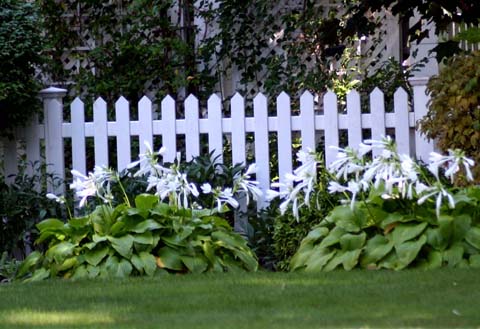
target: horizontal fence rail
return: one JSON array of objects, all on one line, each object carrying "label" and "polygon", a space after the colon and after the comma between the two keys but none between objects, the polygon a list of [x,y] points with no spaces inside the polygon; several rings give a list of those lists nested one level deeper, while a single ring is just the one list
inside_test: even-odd
[{"label": "horizontal fence rail", "polygon": [[[326,163],[330,163],[335,158],[337,150],[328,146],[339,146],[346,131],[347,144],[355,148],[364,138],[367,129],[372,139],[379,139],[393,130],[399,151],[425,160],[434,147],[415,128],[418,120],[426,114],[428,97],[425,92],[425,79],[412,80],[413,100],[409,103],[408,94],[402,89],[397,90],[394,96],[394,110],[390,113],[385,112],[384,94],[377,88],[369,95],[369,113],[362,113],[360,94],[354,90],[347,94],[345,111],[339,112],[337,97],[333,92],[327,92],[323,97],[323,107],[321,113],[315,107],[315,97],[308,91],[302,94],[296,107],[292,106],[292,100],[286,93],[282,93],[273,100],[275,105],[273,111],[266,96],[259,94],[253,99],[253,116],[246,116],[245,99],[238,93],[230,101],[229,111],[232,115],[225,117],[222,101],[216,94],[208,99],[206,109],[200,108],[198,99],[192,95],[186,98],[183,106],[184,118],[177,118],[177,103],[168,95],[160,104],[160,119],[154,119],[153,104],[146,96],[138,102],[138,119],[130,120],[130,103],[121,96],[114,105],[115,121],[107,121],[107,103],[100,97],[93,104],[93,121],[85,121],[85,104],[77,97],[69,106],[71,122],[63,122],[63,100],[67,90],[49,88],[40,92],[44,102],[44,120],[40,124],[36,116],[27,128],[19,129],[15,140],[3,140],[3,170],[6,177],[17,174],[20,156],[31,162],[43,160],[48,166],[48,171],[61,178],[65,178],[65,168],[87,173],[87,138],[93,138],[94,165],[108,165],[113,162],[109,155],[116,156],[117,170],[123,170],[132,160],[132,137],[139,139],[139,153],[145,153],[144,140],[152,146],[156,136],[161,136],[163,145],[167,150],[163,158],[166,163],[175,161],[179,148],[178,141],[179,136],[185,139],[185,159],[190,160],[201,153],[202,149],[207,149],[222,161],[228,155],[223,153],[225,136],[231,145],[230,162],[247,164],[247,159],[252,157],[257,165],[257,179],[262,190],[268,189],[272,178],[270,152],[272,133],[276,139],[276,152],[278,163],[275,173],[282,181],[285,173],[292,172],[293,163],[292,144],[298,135],[303,150],[316,149],[320,138],[324,138]],[[70,140],[71,150],[70,162],[65,164],[66,152],[64,145],[66,140]],[[115,150],[108,149],[110,138],[115,138]],[[52,192],[64,193],[64,186],[52,188]],[[253,141],[246,137],[253,134]],[[248,158],[250,147],[253,154]]]}]

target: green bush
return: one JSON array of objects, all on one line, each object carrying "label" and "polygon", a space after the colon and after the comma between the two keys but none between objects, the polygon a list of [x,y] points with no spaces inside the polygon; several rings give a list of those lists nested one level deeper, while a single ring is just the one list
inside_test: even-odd
[{"label": "green bush", "polygon": [[[428,87],[431,97],[428,114],[420,123],[420,129],[429,139],[435,139],[437,146],[443,151],[457,148],[463,150],[478,163],[480,163],[480,121],[480,51],[471,54],[455,56],[448,60],[445,67],[441,69],[439,75],[430,79]],[[479,183],[480,175],[480,166],[474,169],[474,175]]]},{"label": "green bush", "polygon": [[84,217],[71,219],[64,223],[57,219],[48,219],[36,225],[41,233],[37,243],[47,242],[48,247],[45,253],[34,252],[23,262],[16,276],[31,281],[54,277],[72,278],[123,277],[134,275],[153,275],[161,271],[184,273],[188,272],[197,273],[208,271],[227,271],[246,270],[253,271],[257,269],[257,261],[243,239],[232,231],[227,222],[210,210],[179,209],[160,202],[156,195],[143,194],[136,197],[135,208],[122,204],[114,208],[107,205],[98,206],[93,212]]},{"label": "green bush", "polygon": [[10,135],[15,127],[23,126],[29,122],[33,113],[39,110],[40,106],[37,97],[40,87],[34,76],[36,67],[43,62],[41,53],[43,49],[43,40],[40,21],[35,3],[21,0],[1,0],[0,5],[0,136]]},{"label": "green bush", "polygon": [[46,198],[46,181],[47,179],[55,184],[60,184],[60,180],[50,175],[45,174],[45,167],[38,164],[32,164],[32,172],[39,173],[30,176],[25,173],[26,167],[21,167],[20,173],[15,176],[14,181],[10,184],[6,184],[2,175],[0,177],[0,252],[6,252],[11,257],[15,256],[19,258],[23,258],[32,245],[37,235],[35,225],[42,220],[51,216],[62,216],[62,211],[61,206],[55,202]]},{"label": "green bush", "polygon": [[[329,167],[332,177],[328,187],[330,193],[343,195],[344,199],[315,227],[308,233],[290,262],[290,270],[329,271],[342,266],[347,271],[356,267],[374,269],[384,268],[398,270],[410,267],[434,268],[442,266],[467,266],[480,267],[480,187],[457,188],[452,185],[462,168],[468,180],[472,180],[471,168],[475,163],[462,151],[456,150],[445,156],[432,152],[428,166],[419,165],[407,155],[397,153],[395,143],[388,137],[380,141],[371,140],[361,144],[357,150],[349,148],[339,150],[338,158]],[[300,214],[306,204],[297,202],[306,195],[314,193],[309,182],[309,169],[317,164],[313,163],[309,166],[296,169],[297,175],[294,181],[297,185],[282,197],[293,205],[290,212]],[[373,158],[367,154],[376,149],[380,155]]]},{"label": "green bush", "polygon": [[[155,153],[147,143],[147,152],[141,155],[139,160],[132,163],[122,175],[110,169],[98,166],[86,176],[72,169],[74,180],[70,187],[75,190],[80,209],[93,199],[93,207],[87,208],[85,215],[73,219],[69,210],[69,219],[65,224],[62,220],[51,218],[36,224],[40,234],[36,244],[46,244],[46,252],[36,251],[28,256],[18,270],[17,277],[29,281],[39,280],[52,277],[75,278],[122,277],[133,275],[153,275],[162,271],[178,273],[216,271],[256,270],[258,266],[257,260],[244,239],[234,231],[224,217],[229,210],[239,206],[238,197],[257,200],[259,196],[258,182],[248,180],[256,167],[252,164],[244,174],[239,168],[228,186],[213,186],[209,183],[226,183],[221,174],[208,183],[201,180],[211,176],[205,169],[211,161],[203,163],[161,165],[157,158],[163,154],[163,148]],[[48,198],[64,203],[64,197],[48,194]],[[196,183],[189,181],[189,176],[182,168],[186,170],[197,179]],[[138,193],[133,199],[131,193]],[[130,182],[132,186],[124,186]]]}]

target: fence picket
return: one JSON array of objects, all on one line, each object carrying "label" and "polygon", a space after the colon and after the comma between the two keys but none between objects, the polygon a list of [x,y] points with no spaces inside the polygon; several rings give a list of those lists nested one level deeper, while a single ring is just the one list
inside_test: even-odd
[{"label": "fence picket", "polygon": [[243,97],[237,92],[231,100],[231,115],[232,153],[232,164],[246,164],[246,160],[245,123],[245,105]]},{"label": "fence picket", "polygon": [[215,158],[218,163],[223,163],[223,148],[222,117],[222,113],[221,100],[216,94],[212,94],[208,100],[208,130],[209,152],[213,152],[213,158]]},{"label": "fence picket", "polygon": [[[270,163],[269,158],[269,144],[268,121],[268,115],[267,100],[266,96],[260,93],[254,99],[254,111],[255,133],[254,143],[255,147],[255,161],[257,168],[256,178],[259,183],[260,189],[264,191],[268,190],[270,186],[270,182],[269,167]],[[258,202],[258,206],[263,207],[263,200]]]},{"label": "fence picket", "polygon": [[147,96],[143,96],[140,101],[138,106],[139,126],[139,150],[140,154],[145,154],[147,150],[145,145],[145,141],[146,142],[153,147],[153,125],[152,106],[152,102]]},{"label": "fence picket", "polygon": [[395,138],[397,146],[398,153],[409,154],[410,152],[410,131],[409,118],[408,99],[408,95],[403,88],[399,88],[394,95],[395,124]]},{"label": "fence picket", "polygon": [[[371,138],[375,140],[380,140],[386,135],[385,114],[384,94],[377,86],[370,95],[371,122]],[[374,157],[380,155],[380,150],[374,149],[372,152]]]},{"label": "fence picket", "polygon": [[[277,137],[278,149],[278,153],[279,179],[281,183],[285,183],[285,173],[292,173],[292,150],[291,117],[291,106],[290,97],[283,91],[277,98],[277,119],[278,133]],[[282,188],[283,191],[286,188]]]},{"label": "fence picket", "polygon": [[301,128],[302,150],[306,151],[310,149],[311,150],[315,150],[315,131],[314,108],[314,97],[309,91],[305,91],[300,98],[300,105],[301,113],[300,111]]},{"label": "fence picket", "polygon": [[347,95],[347,111],[348,133],[348,142],[349,146],[355,149],[358,149],[358,145],[363,141],[362,134],[361,108],[361,103],[360,94],[355,90],[351,90]]},{"label": "fence picket", "polygon": [[86,152],[85,129],[85,118],[84,103],[77,96],[71,105],[71,116],[72,128],[72,167],[81,173],[86,175]]},{"label": "fence picket", "polygon": [[[131,161],[130,127],[129,102],[122,96],[117,101],[115,105],[117,129],[116,139],[117,147],[117,167],[119,172],[126,168]],[[119,153],[118,150],[123,150]]]},{"label": "fence picket", "polygon": [[107,105],[105,101],[100,97],[95,102],[93,106],[94,126],[94,149],[95,165],[102,166],[109,166],[108,145],[108,140],[107,117]]},{"label": "fence picket", "polygon": [[200,153],[199,116],[199,103],[197,98],[193,95],[189,95],[185,101],[185,140],[186,160],[191,161],[193,157],[198,156]]},{"label": "fence picket", "polygon": [[163,99],[161,104],[162,122],[162,138],[163,146],[165,146],[166,150],[163,156],[163,160],[168,163],[172,163],[175,161],[177,149],[176,136],[176,124],[175,103],[174,99],[168,95]]},{"label": "fence picket", "polygon": [[335,147],[339,146],[338,114],[337,101],[337,96],[332,92],[330,91],[325,94],[324,99],[325,140],[325,161],[326,165],[328,165],[335,160],[338,151]]}]

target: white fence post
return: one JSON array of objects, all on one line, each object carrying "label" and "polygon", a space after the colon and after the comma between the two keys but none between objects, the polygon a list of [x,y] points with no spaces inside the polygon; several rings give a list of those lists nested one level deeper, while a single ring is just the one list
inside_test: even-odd
[{"label": "white fence post", "polygon": [[[430,98],[426,91],[426,85],[429,79],[428,77],[424,77],[420,78],[414,78],[408,79],[413,88],[413,103],[414,111],[415,125],[417,125],[419,120],[423,118],[427,114],[428,108],[428,103]],[[432,141],[428,141],[426,137],[422,135],[418,127],[415,131],[415,141],[416,155],[419,160],[427,161],[430,153],[434,150],[434,145]]]},{"label": "white fence post", "polygon": [[[68,91],[64,89],[52,87],[40,91],[40,95],[43,99],[44,115],[45,137],[45,153],[47,169],[47,172],[58,177],[63,181],[65,178],[64,149],[64,145],[62,133],[63,115],[63,99]],[[48,182],[47,189],[50,192],[63,195],[65,191],[64,185],[54,186],[52,182]]]}]

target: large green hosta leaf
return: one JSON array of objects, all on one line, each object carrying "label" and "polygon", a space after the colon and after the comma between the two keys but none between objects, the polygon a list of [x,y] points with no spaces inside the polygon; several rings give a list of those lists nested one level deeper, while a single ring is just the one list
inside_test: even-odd
[{"label": "large green hosta leaf", "polygon": [[421,249],[425,244],[427,240],[427,236],[423,235],[417,240],[413,241],[406,241],[402,243],[395,246],[395,250],[398,257],[398,262],[394,269],[398,270],[406,267],[413,261],[414,261]]},{"label": "large green hosta leaf", "polygon": [[158,263],[159,267],[177,271],[181,271],[185,269],[181,257],[182,256],[180,252],[179,251],[174,249],[167,246],[165,246],[159,250],[158,257]]},{"label": "large green hosta leaf", "polygon": [[66,258],[72,255],[76,246],[76,245],[66,241],[65,241],[54,245],[48,249],[46,253],[45,254],[46,259],[50,261],[55,260],[56,263],[62,263],[65,259]]},{"label": "large green hosta leaf", "polygon": [[334,270],[337,266],[342,265],[345,270],[350,270],[354,268],[358,264],[358,260],[361,253],[361,249],[349,251],[343,250],[338,250],[324,268],[324,271],[329,271]]},{"label": "large green hosta leaf", "polygon": [[93,266],[95,266],[99,264],[108,254],[110,250],[110,246],[104,246],[102,247],[98,247],[92,250],[87,251],[84,255],[85,259],[86,262]]},{"label": "large green hosta leaf", "polygon": [[20,278],[24,276],[31,271],[31,269],[35,267],[39,261],[43,258],[42,254],[38,251],[34,251],[28,255],[18,268],[16,276],[18,278]]},{"label": "large green hosta leaf", "polygon": [[370,265],[375,264],[388,254],[392,249],[394,245],[393,241],[389,240],[384,235],[377,234],[372,238],[368,240],[365,246],[360,262],[362,267],[366,267]]},{"label": "large green hosta leaf", "polygon": [[140,273],[144,273],[149,276],[153,276],[157,267],[156,261],[154,256],[152,254],[145,252],[141,252],[137,255],[138,254],[133,254],[131,260],[131,261],[133,265]]},{"label": "large green hosta leaf", "polygon": [[480,227],[474,226],[476,227],[472,227],[466,234],[465,240],[470,244],[476,248],[480,250]]},{"label": "large green hosta leaf", "polygon": [[208,263],[204,256],[198,255],[194,256],[182,256],[180,257],[183,264],[187,267],[190,272],[195,273],[200,273],[205,272],[208,268]]},{"label": "large green hosta leaf", "polygon": [[462,245],[459,243],[453,245],[448,249],[443,252],[443,261],[447,263],[448,265],[452,267],[457,266],[462,262],[464,253],[464,249]]},{"label": "large green hosta leaf", "polygon": [[112,246],[119,254],[127,259],[131,257],[132,252],[132,248],[134,240],[133,236],[129,235],[124,235],[126,236],[118,237],[119,238],[109,236],[107,237],[108,241],[110,241]]},{"label": "large green hosta leaf", "polygon": [[410,240],[418,236],[424,231],[428,224],[427,222],[423,222],[418,224],[404,223],[397,225],[393,230],[391,234],[395,246],[399,246],[406,241]]},{"label": "large green hosta leaf", "polygon": [[340,242],[341,249],[344,251],[352,251],[361,250],[363,247],[365,243],[366,239],[366,234],[367,233],[363,232],[359,234],[346,234],[341,237],[339,242]]},{"label": "large green hosta leaf", "polygon": [[339,227],[344,229],[345,231],[355,233],[359,232],[363,228],[368,227],[368,217],[364,210],[357,207],[352,210],[349,205],[344,205],[342,206],[338,206],[332,210],[330,214],[326,217],[326,221],[334,223]]},{"label": "large green hosta leaf", "polygon": [[[310,272],[317,272],[322,271],[324,267],[329,261],[336,253],[338,251],[334,250],[332,251],[326,248],[321,248],[317,246],[317,247],[312,250],[309,254],[309,256],[301,266],[295,265],[292,258],[291,266],[293,270],[300,268],[305,268],[305,271]],[[296,267],[292,267],[292,263],[294,266]]]},{"label": "large green hosta leaf", "polygon": [[326,248],[334,245],[340,242],[340,238],[345,234],[348,232],[344,229],[340,227],[337,226],[329,232],[327,236],[323,238],[319,245],[320,248]]}]

